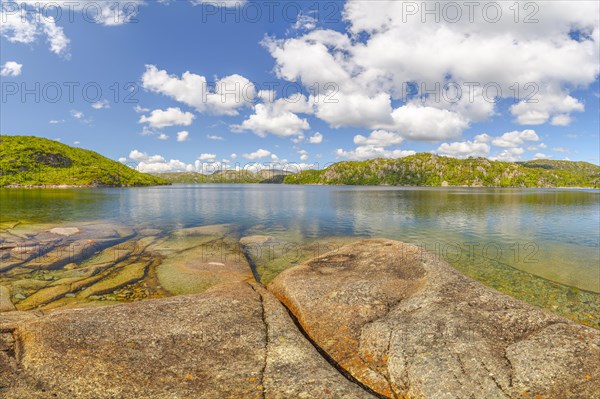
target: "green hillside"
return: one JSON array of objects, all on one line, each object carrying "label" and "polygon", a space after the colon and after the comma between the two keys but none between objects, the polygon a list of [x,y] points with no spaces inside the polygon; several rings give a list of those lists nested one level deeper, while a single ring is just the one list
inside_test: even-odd
[{"label": "green hillside", "polygon": [[534,160],[520,163],[522,165],[529,168],[540,168],[550,170],[562,170],[580,174],[580,173],[597,176],[599,173],[600,167],[590,163],[578,161],[554,160]]},{"label": "green hillside", "polygon": [[250,170],[242,170],[238,171],[232,170],[224,170],[218,171],[209,175],[195,172],[186,172],[158,173],[154,175],[174,183],[192,184],[199,183],[245,183],[279,184],[283,183],[285,176],[292,174],[286,171],[273,169],[265,169],[258,172],[254,172]]},{"label": "green hillside", "polygon": [[320,171],[307,170],[295,175],[286,176],[284,180],[285,184],[323,184],[346,185],[386,185],[409,186],[458,186],[493,187],[600,187],[600,166],[582,162],[558,161],[532,161],[520,163],[493,161],[483,158],[459,159],[424,153],[397,159],[377,159],[359,162],[340,162]]},{"label": "green hillside", "polygon": [[49,139],[27,136],[8,136],[2,135],[0,139],[0,187],[15,186],[20,187],[64,185],[69,186],[137,186],[170,184],[161,178],[138,172],[125,165],[102,156],[95,152],[69,146]]}]

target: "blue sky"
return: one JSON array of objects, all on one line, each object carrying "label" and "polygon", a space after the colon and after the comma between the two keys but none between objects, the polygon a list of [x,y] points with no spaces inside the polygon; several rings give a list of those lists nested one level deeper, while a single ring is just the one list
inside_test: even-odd
[{"label": "blue sky", "polygon": [[[226,4],[204,4],[201,0],[139,1],[120,3],[122,17],[115,19],[109,1],[84,2],[73,10],[73,21],[69,20],[67,5],[62,5],[62,17],[52,20],[55,10],[34,8],[22,18],[22,6],[3,1],[0,65],[2,72],[1,134],[36,135],[91,149],[113,159],[135,163],[143,171],[206,170],[206,163],[218,162],[227,165],[277,161],[322,166],[339,160],[405,156],[415,152],[429,151],[456,157],[479,156],[513,161],[543,158],[599,162],[599,27],[597,2],[574,2],[566,9],[557,2],[541,2],[535,12],[536,24],[519,21],[505,8],[502,20],[491,23],[488,15],[475,13],[475,20],[450,21],[451,15],[440,12],[440,21],[411,7],[421,2],[380,1],[374,4],[365,1],[273,2],[269,9],[264,2],[230,2]],[[401,94],[406,87],[462,87],[460,100],[444,91],[439,97]],[[225,96],[215,92],[214,84],[238,93]],[[526,103],[527,93],[535,89],[534,103]],[[478,84],[477,88],[467,92],[466,82]],[[105,17],[96,17],[95,10],[105,10]],[[68,84],[75,85],[71,102]],[[515,100],[514,83],[521,88]],[[499,88],[502,98],[493,99]],[[520,19],[531,10],[521,10]]]}]

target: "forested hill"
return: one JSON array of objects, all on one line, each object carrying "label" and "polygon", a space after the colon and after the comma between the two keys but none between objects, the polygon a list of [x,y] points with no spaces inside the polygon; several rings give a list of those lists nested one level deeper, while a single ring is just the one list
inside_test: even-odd
[{"label": "forested hill", "polygon": [[273,183],[304,184],[372,185],[431,186],[514,187],[587,187],[600,188],[600,166],[584,162],[537,160],[517,163],[494,161],[482,158],[459,159],[423,153],[398,159],[379,159],[357,162],[340,162],[320,171],[308,170],[293,175],[288,172],[270,170],[244,174],[234,171],[221,171],[208,176],[195,173],[176,173],[153,176],[139,172],[127,166],[104,157],[95,152],[73,147],[48,139],[26,136],[4,136],[0,137],[0,187],[65,186],[136,186],[168,184],[172,182],[183,183]]},{"label": "forested hill", "polygon": [[0,140],[0,187],[72,186],[87,186],[91,187],[104,186],[140,186],[170,184],[163,179],[138,172],[127,166],[107,158],[95,152],[69,146],[56,141],[43,138],[28,136],[11,136],[1,135]]},{"label": "forested hill", "polygon": [[339,162],[321,171],[309,170],[297,174],[286,176],[284,180],[285,184],[323,184],[346,185],[388,185],[411,186],[461,186],[484,187],[587,187],[600,188],[600,166],[584,162],[538,160],[518,163],[494,161],[483,158],[458,159],[426,153],[421,153],[398,159],[377,159],[365,161],[357,161]]},{"label": "forested hill", "polygon": [[252,183],[271,184],[276,184],[283,183],[284,177],[291,174],[291,172],[277,169],[265,169],[258,171],[250,170],[220,170],[211,174],[204,174],[196,172],[184,172],[156,173],[155,176],[165,179],[172,183],[187,184],[222,183],[228,183],[233,184],[237,183],[248,184]]}]

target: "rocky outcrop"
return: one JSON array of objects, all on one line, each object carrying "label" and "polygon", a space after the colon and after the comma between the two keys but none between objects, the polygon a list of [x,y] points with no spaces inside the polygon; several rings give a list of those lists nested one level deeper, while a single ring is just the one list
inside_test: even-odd
[{"label": "rocky outcrop", "polygon": [[341,367],[361,382],[385,397],[447,399],[557,398],[597,399],[600,391],[600,331],[575,324],[485,287],[469,279],[418,247],[388,240],[372,239],[352,244],[283,272],[268,287],[293,313],[307,335]]},{"label": "rocky outcrop", "polygon": [[[118,246],[101,249],[85,260],[58,268],[32,268],[32,278],[21,278],[30,266],[24,262],[11,268],[11,288],[0,287],[0,398],[13,399],[80,398],[84,399],[133,398],[237,398],[276,399],[303,398],[502,399],[513,398],[598,399],[600,385],[600,331],[578,325],[480,285],[416,246],[376,238],[342,246],[343,239],[329,241],[340,246],[309,242],[297,247],[301,255],[293,258],[273,249],[287,246],[284,240],[266,236],[231,237],[231,225],[184,228],[166,236],[154,231],[123,241],[130,234],[107,231],[101,237],[120,240]],[[34,237],[55,247],[66,244],[64,240],[82,240],[87,228],[65,231],[58,242],[54,232],[12,235],[0,243],[8,251]],[[132,299],[132,292],[144,286],[161,295],[192,294],[95,308]],[[284,270],[269,286],[271,293],[253,279],[264,281]],[[322,256],[324,246],[334,250]]]},{"label": "rocky outcrop", "polygon": [[285,309],[270,293],[253,283],[224,284],[198,295],[167,298],[101,308],[60,310],[46,315],[20,312],[5,313],[0,320],[0,396],[7,399],[44,398],[50,397],[91,399],[116,398],[216,398],[280,399],[289,398],[374,398],[368,393],[347,379],[321,357],[316,350],[299,332]]},{"label": "rocky outcrop", "polygon": [[10,292],[9,288],[4,286],[0,285],[0,313],[3,312],[16,310],[10,298]]}]

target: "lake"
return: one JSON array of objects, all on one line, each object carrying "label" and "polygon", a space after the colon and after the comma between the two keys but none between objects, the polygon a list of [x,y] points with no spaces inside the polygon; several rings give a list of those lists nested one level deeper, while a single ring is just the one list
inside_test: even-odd
[{"label": "lake", "polygon": [[337,237],[384,237],[416,244],[442,258],[472,278],[516,297],[587,324],[598,326],[598,302],[600,290],[600,192],[595,190],[435,188],[262,185],[219,185],[213,184],[121,189],[88,189],[0,190],[1,223],[74,225],[91,221],[122,223],[139,228],[154,228],[166,232],[188,227],[233,223],[239,236],[258,234],[276,237],[287,243],[303,243],[309,240],[326,242]]}]

